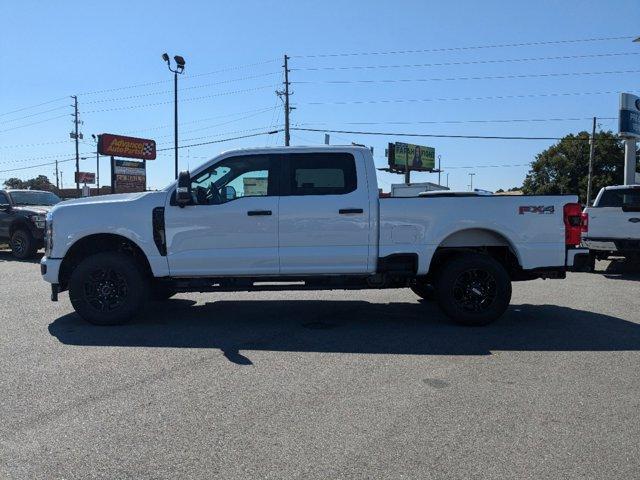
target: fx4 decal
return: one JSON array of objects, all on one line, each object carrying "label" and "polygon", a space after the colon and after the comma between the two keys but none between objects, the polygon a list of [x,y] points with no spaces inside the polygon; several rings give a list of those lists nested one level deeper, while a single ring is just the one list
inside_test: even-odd
[{"label": "fx4 decal", "polygon": [[538,214],[554,214],[555,210],[553,205],[549,206],[519,206],[519,214],[522,215],[527,213]]}]

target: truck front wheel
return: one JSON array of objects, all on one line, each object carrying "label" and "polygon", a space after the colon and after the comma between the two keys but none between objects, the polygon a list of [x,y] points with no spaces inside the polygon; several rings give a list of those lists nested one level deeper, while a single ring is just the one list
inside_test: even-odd
[{"label": "truck front wheel", "polygon": [[107,252],[88,256],[75,269],[72,274],[69,285],[69,294],[72,305],[76,311],[84,320],[97,325],[113,325],[125,323],[137,314],[143,306],[148,296],[148,283],[140,269],[131,256],[115,252]]},{"label": "truck front wheel", "polygon": [[441,267],[435,286],[439,305],[446,315],[458,323],[467,326],[480,326],[489,324],[501,316],[506,310],[510,302],[512,291],[510,277],[502,265],[490,256],[479,254],[464,254],[453,258]]}]

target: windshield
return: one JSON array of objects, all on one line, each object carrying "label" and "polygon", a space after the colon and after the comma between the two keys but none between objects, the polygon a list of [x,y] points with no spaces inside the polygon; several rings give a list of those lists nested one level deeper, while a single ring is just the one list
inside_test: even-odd
[{"label": "windshield", "polygon": [[19,206],[27,206],[31,205],[36,206],[51,206],[60,202],[61,200],[58,196],[50,192],[30,191],[15,191],[9,193],[11,197],[13,204]]}]

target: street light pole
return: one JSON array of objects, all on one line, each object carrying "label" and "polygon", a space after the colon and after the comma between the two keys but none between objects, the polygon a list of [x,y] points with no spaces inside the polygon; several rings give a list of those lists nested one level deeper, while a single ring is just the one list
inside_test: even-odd
[{"label": "street light pole", "polygon": [[173,57],[176,65],[175,69],[172,68],[169,56],[167,53],[163,53],[162,58],[167,64],[170,71],[174,73],[174,161],[175,163],[174,168],[175,178],[178,179],[178,74],[182,74],[184,72],[185,62],[184,58],[177,55]]},{"label": "street light pole", "polygon": [[178,179],[178,73],[174,71],[174,159],[175,163],[174,167],[175,173],[175,178]]}]

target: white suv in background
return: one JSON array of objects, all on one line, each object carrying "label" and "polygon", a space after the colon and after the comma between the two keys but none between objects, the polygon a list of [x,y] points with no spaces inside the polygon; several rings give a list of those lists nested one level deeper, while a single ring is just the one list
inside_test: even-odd
[{"label": "white suv in background", "polygon": [[583,215],[583,231],[582,235],[583,245],[589,249],[590,255],[590,266],[593,271],[595,259],[605,259],[611,255],[622,256],[640,264],[640,185],[624,185],[622,186],[611,186],[601,189],[592,207],[585,208]]}]

